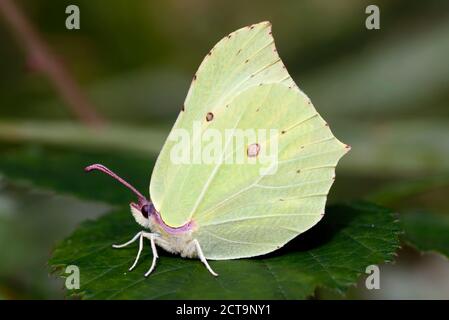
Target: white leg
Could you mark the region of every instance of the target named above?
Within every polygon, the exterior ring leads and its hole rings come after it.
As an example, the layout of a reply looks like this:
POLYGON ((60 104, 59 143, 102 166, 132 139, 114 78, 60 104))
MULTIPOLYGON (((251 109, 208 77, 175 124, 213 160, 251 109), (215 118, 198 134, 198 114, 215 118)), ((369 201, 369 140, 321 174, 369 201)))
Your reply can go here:
POLYGON ((129 271, 132 271, 136 265, 140 257, 141 252, 143 248, 143 238, 142 236, 143 232, 141 231, 142 232, 138 232, 132 239, 127 242, 123 244, 117 245, 113 245, 114 248, 122 248, 127 246, 135 241, 136 241, 137 238, 139 238, 139 248, 138 253, 132 265, 129 269, 129 271))
POLYGON ((127 246, 132 243, 140 236, 142 232, 138 232, 132 239, 127 242, 126 243, 117 245, 115 244, 112 245, 114 249, 115 248, 122 248, 127 246))
POLYGON ((215 276, 218 276, 218 274, 214 272, 210 266, 209 265, 203 253, 199 243, 196 238, 192 241, 195 243, 197 253, 199 258, 203 263, 211 274, 215 276))
POLYGON ((133 264, 129 269, 129 271, 132 271, 136 265, 140 257, 143 247, 143 232, 140 233, 139 243, 139 247, 138 252, 133 264))
POLYGON ((158 235, 156 234, 144 232, 142 235, 151 241, 151 245, 153 257, 152 264, 149 270, 145 273, 145 277, 147 277, 151 274, 154 269, 155 268, 158 257, 155 241, 155 237, 158 235))

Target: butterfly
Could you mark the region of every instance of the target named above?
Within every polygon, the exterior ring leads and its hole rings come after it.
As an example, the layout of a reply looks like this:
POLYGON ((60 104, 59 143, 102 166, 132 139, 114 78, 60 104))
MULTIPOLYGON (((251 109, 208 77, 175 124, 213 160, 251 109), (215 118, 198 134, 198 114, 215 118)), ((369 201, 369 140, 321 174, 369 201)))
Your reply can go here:
POLYGON ((150 241, 153 257, 152 264, 145 276, 149 275, 155 268, 158 257, 157 246, 186 258, 199 258, 212 275, 217 276, 210 266, 207 260, 224 260, 253 257, 274 251, 313 226, 323 218, 328 192, 335 179, 335 168, 339 160, 351 148, 334 137, 328 125, 317 112, 310 100, 297 86, 287 71, 276 50, 270 22, 266 21, 239 29, 220 40, 205 57, 193 79, 183 106, 173 127, 159 155, 152 173, 150 185, 150 198, 145 197, 129 183, 101 164, 96 164, 86 167, 86 171, 98 170, 116 179, 136 194, 138 200, 130 204, 132 216, 144 229, 127 242, 113 247, 121 248, 139 240, 139 250, 130 271, 136 266, 142 251, 144 238, 150 241))

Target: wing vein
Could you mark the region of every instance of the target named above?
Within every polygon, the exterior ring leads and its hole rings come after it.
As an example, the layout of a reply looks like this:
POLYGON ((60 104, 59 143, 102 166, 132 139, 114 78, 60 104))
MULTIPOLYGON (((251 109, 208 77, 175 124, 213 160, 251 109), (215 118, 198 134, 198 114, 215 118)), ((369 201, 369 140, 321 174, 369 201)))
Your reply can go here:
POLYGON ((232 219, 221 221, 214 222, 212 223, 202 224, 201 227, 205 227, 210 226, 232 223, 248 220, 262 219, 271 218, 288 217, 297 216, 319 216, 319 213, 313 214, 315 213, 300 214, 302 213, 290 213, 292 214, 287 214, 267 215, 261 215, 257 216, 243 217, 232 219))
POLYGON ((272 244, 268 243, 252 242, 244 241, 233 240, 218 236, 218 235, 207 230, 203 230, 203 232, 205 232, 214 237, 223 241, 229 242, 230 243, 234 243, 248 245, 246 244, 253 245, 261 245, 265 246, 276 247, 272 244))

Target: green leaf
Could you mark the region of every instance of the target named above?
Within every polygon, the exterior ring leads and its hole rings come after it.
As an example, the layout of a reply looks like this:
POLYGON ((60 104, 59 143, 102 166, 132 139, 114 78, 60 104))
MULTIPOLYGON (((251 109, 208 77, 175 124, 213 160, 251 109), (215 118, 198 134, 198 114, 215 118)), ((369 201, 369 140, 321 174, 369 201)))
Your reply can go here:
POLYGON ((0 294, 10 299, 59 299, 63 298, 61 290, 62 282, 49 279, 46 263, 54 246, 55 242, 68 235, 78 226, 80 222, 88 218, 93 218, 110 211, 111 207, 107 205, 78 200, 72 197, 55 195, 35 188, 28 188, 11 183, 0 178, 0 242, 2 246, 0 252, 0 294))
POLYGON ((382 188, 368 197, 369 200, 383 205, 387 205, 397 210, 401 213, 399 217, 404 233, 402 237, 403 241, 421 251, 434 251, 449 257, 449 217, 447 210, 448 203, 447 194, 449 183, 449 176, 446 174, 435 176, 429 176, 424 178, 393 183, 382 188), (438 212, 441 214, 435 214, 432 212, 438 212))
POLYGON ((402 214, 400 220, 405 233, 403 237, 405 242, 411 245, 421 251, 434 251, 443 254, 447 257, 449 257, 449 216, 442 214, 435 214, 427 212, 414 212, 410 213, 402 214))
POLYGON ((281 249, 269 255, 256 258, 226 261, 210 261, 211 265, 220 275, 216 278, 211 276, 199 260, 183 259, 179 257, 162 253, 155 271, 147 279, 143 275, 150 266, 151 255, 148 243, 135 270, 128 272, 137 252, 136 244, 122 249, 113 249, 110 244, 123 242, 129 239, 140 230, 127 210, 123 210, 104 216, 97 220, 85 222, 68 238, 58 245, 49 263, 53 272, 64 277, 65 265, 77 265, 80 269, 80 289, 67 293, 72 296, 80 296, 85 299, 303 299, 312 295, 317 287, 326 287, 343 294, 349 286, 354 285, 359 275, 365 271, 366 266, 391 261, 399 244, 398 236, 399 228, 391 211, 368 203, 355 203, 330 207, 322 222, 281 249))

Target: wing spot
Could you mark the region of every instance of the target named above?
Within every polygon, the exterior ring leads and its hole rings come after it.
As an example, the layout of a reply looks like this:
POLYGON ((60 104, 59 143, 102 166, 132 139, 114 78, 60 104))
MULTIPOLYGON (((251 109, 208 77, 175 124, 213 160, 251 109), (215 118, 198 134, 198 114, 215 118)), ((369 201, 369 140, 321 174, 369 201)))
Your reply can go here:
POLYGON ((299 169, 295 172, 299 174, 301 171, 300 169, 299 169))
POLYGON ((206 116, 206 119, 208 122, 213 120, 214 116, 213 113, 209 112, 208 112, 206 116))
POLYGON ((248 63, 249 61, 249 59, 245 60, 245 63, 248 63))
POLYGON ((195 74, 193 78, 193 82, 194 81, 197 79, 197 75, 195 74))
POLYGON ((260 150, 260 145, 258 143, 254 143, 250 145, 249 145, 247 149, 247 153, 248 157, 255 157, 259 154, 260 150))
POLYGON ((242 50, 243 49, 239 49, 237 53, 238 56, 242 50))
POLYGON ((282 129, 281 134, 285 134, 286 132, 287 131, 283 130, 282 129))

